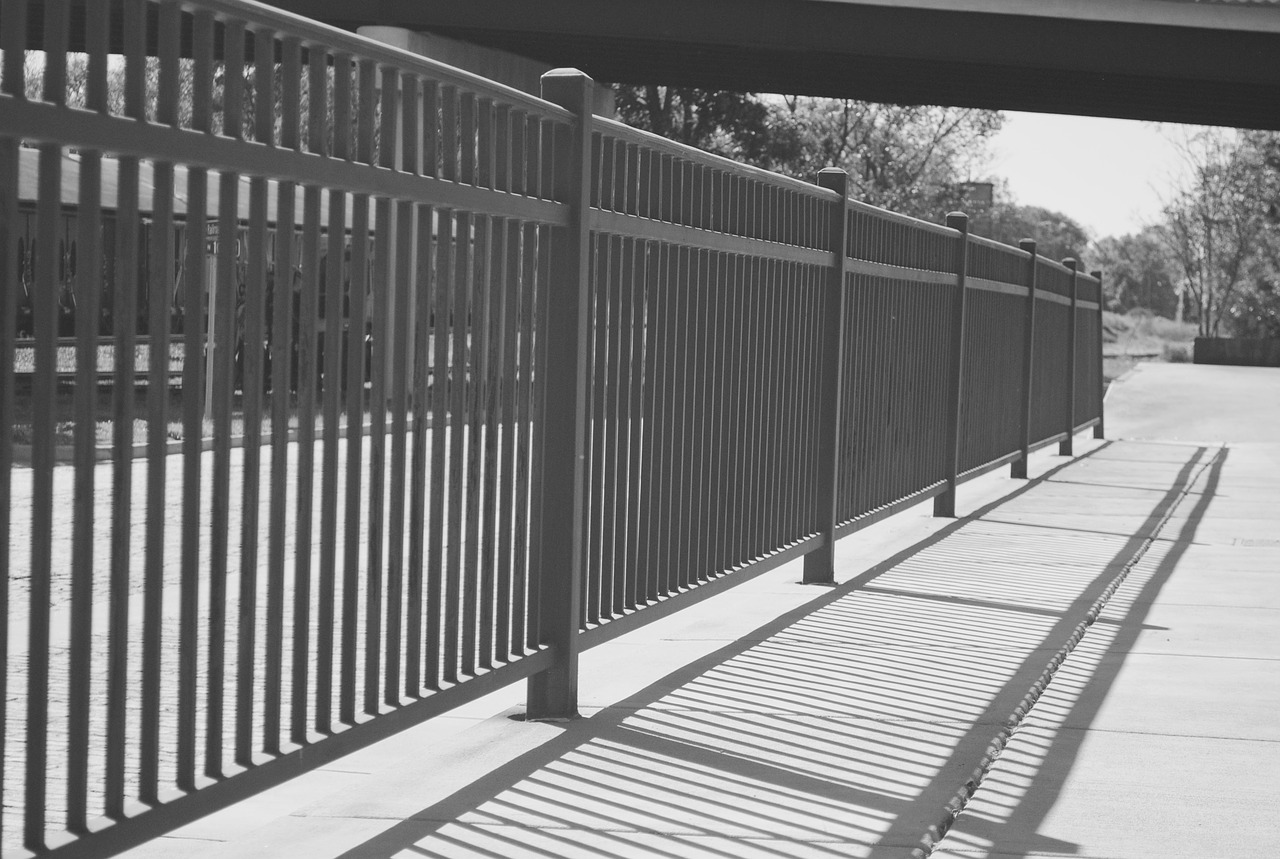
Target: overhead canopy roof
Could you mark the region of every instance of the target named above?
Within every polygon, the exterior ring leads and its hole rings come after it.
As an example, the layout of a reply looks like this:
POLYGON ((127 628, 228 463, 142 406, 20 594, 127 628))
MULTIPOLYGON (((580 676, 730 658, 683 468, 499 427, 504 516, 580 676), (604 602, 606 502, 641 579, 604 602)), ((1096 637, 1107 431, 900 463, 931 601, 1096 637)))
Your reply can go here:
POLYGON ((598 80, 824 96, 912 104, 939 104, 1274 129, 1280 130, 1280 2, 1182 2, 1178 0, 536 0, 268 0, 273 5, 349 29, 374 24, 430 31, 520 54, 554 65, 579 67, 598 80))

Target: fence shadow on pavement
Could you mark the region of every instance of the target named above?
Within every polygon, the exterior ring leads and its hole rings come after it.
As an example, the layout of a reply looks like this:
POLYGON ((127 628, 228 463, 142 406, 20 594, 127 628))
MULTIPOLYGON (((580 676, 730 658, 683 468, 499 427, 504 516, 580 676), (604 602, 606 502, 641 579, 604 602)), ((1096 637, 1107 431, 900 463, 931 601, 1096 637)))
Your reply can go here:
MULTIPOLYGON (((1144 505, 1132 529, 1100 530, 1093 538, 1023 523, 987 523, 986 516, 1014 512, 1047 486, 1097 488, 1077 475, 1091 458, 1106 457, 1103 473, 1126 451, 1105 444, 1078 461, 1064 464, 801 607, 586 719, 557 726, 561 733, 438 801, 399 816, 399 822, 342 855, 347 859, 401 855, 559 856, 626 855, 737 857, 790 855, 799 841, 811 855, 907 856, 935 841, 950 819, 946 809, 1037 695, 1050 670, 1082 632, 1089 608, 1133 562, 1188 488, 1206 450, 1188 447, 1184 461, 1170 464, 1166 490, 1144 505), (1055 481, 1064 468, 1072 468, 1072 480, 1055 481)), ((314 817, 350 815, 340 799, 304 811, 314 817)))
POLYGON ((1216 496, 1230 450, 1222 447, 1203 471, 1203 483, 1186 497, 1192 507, 1173 535, 1160 535, 1130 574, 1054 680, 1053 691, 1035 711, 1034 723, 1019 731, 1017 745, 1010 747, 1012 768, 995 770, 984 784, 982 807, 971 809, 950 833, 945 854, 975 859, 997 855, 1003 859, 1048 853, 1077 854, 1082 846, 1043 835, 1040 830, 1056 801, 1086 739, 1088 727, 1094 724, 1111 689, 1143 632, 1156 629, 1145 622, 1155 601, 1195 539, 1202 515, 1216 496))

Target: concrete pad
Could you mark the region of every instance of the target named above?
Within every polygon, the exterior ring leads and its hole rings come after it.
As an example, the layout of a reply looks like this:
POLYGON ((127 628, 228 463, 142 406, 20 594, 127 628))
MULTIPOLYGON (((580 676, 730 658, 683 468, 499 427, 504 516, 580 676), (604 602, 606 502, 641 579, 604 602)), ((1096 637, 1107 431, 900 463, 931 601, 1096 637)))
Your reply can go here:
POLYGON ((1183 569, 1197 571, 1194 576, 1184 574, 1178 578, 1201 578, 1210 580, 1224 571, 1249 571, 1270 574, 1280 578, 1280 548, 1263 545, 1252 545, 1250 541, 1245 540, 1224 544, 1215 544, 1181 540, 1158 538, 1137 567, 1146 568, 1156 564, 1174 564, 1183 569))
MULTIPOLYGON (((739 838, 687 835, 670 837, 638 832, 610 832, 564 828, 556 829, 532 829, 508 826, 455 824, 447 825, 412 843, 405 851, 406 856, 422 855, 450 859, 454 857, 488 857, 500 859, 595 859, 602 857, 654 857, 658 859, 780 859, 864 859, 907 859, 913 855, 910 847, 889 848, 838 840, 787 840, 772 838, 739 838)), ((382 857, 391 855, 384 851, 348 853, 350 859, 382 857)))
POLYGON ((1228 659, 1213 657, 1119 653, 1082 642, 1055 674, 1053 681, 1023 723, 1065 728, 1238 739, 1280 742, 1280 721, 1274 717, 1280 710, 1280 660, 1228 659))
POLYGON ((646 836, 636 855, 678 855, 682 838, 695 837, 840 844, 859 848, 851 855, 876 855, 869 850, 910 807, 911 795, 931 783, 926 775, 948 758, 957 739, 967 736, 964 727, 872 723, 778 715, 647 711, 639 714, 609 713, 569 726, 546 748, 512 760, 469 785, 407 811, 408 797, 395 797, 413 784, 379 786, 371 808, 339 798, 327 806, 313 806, 299 813, 311 817, 344 819, 377 817, 401 822, 354 855, 387 855, 404 848, 449 853, 438 840, 454 827, 487 827, 512 840, 516 856, 543 840, 571 836, 574 845, 607 845, 619 837, 646 836))
POLYGON ((936 859, 1007 856, 1120 857, 1127 859, 1159 859, 1257 855, 1280 836, 1275 813, 1277 799, 1276 772, 1280 770, 1280 743, 1071 729, 1056 731, 1034 722, 1019 729, 984 780, 981 787, 932 856, 936 859))
POLYGON ((1194 520, 1195 528, 1179 528, 1179 521, 1170 521, 1171 534, 1177 534, 1179 539, 1198 543, 1228 546, 1253 544, 1265 548, 1269 542, 1280 538, 1278 531, 1280 527, 1275 520, 1264 518, 1231 518, 1227 519, 1208 519, 1194 520))
MULTIPOLYGON (((385 819, 346 818, 339 820, 328 820, 291 816, 286 816, 273 821, 270 826, 261 827, 247 837, 237 839, 228 845, 215 847, 191 855, 192 859, 221 856, 266 857, 273 859, 313 859, 318 856, 333 856, 350 855, 386 831, 393 823, 385 819)), ((171 845, 174 839, 163 839, 171 845)))
MULTIPOLYGON (((1274 609, 1192 605, 1169 605, 1159 602, 1152 606, 1144 621, 1144 628, 1132 645, 1130 653, 1178 654, 1249 659, 1277 659, 1277 631, 1280 627, 1280 612, 1274 609)), ((1102 618, 1115 621, 1104 611, 1102 618)))
POLYGON ((1274 442, 1276 429, 1280 424, 1280 370, 1273 368, 1239 367, 1142 362, 1122 381, 1113 383, 1113 392, 1106 401, 1106 425, 1110 436, 1129 439, 1196 440, 1207 439, 1226 442, 1274 442))
MULTIPOLYGON (((1221 566, 1212 566, 1200 575, 1184 575, 1181 565, 1160 589, 1159 598, 1166 605, 1191 605, 1227 607, 1280 609, 1280 569, 1238 569, 1243 564, 1228 556, 1221 566)), ((1227 549, 1224 555, 1235 555, 1237 550, 1227 549)))

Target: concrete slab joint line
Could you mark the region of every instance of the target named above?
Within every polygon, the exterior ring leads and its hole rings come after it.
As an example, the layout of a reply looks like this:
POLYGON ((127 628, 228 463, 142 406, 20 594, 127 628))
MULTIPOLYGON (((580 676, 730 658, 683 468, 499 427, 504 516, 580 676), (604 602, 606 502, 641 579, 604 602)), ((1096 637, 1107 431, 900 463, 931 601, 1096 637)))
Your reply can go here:
POLYGON ((989 745, 972 774, 947 804, 938 823, 930 827, 921 837, 922 845, 912 850, 913 859, 928 859, 942 840, 975 793, 1016 730, 1047 688, 1059 668, 1076 647, 1130 573, 1144 557, 1203 474, 1223 457, 1227 447, 1221 446, 1183 485, 1174 499, 1115 578, 1109 583, 1064 644, 1055 654, 989 745))

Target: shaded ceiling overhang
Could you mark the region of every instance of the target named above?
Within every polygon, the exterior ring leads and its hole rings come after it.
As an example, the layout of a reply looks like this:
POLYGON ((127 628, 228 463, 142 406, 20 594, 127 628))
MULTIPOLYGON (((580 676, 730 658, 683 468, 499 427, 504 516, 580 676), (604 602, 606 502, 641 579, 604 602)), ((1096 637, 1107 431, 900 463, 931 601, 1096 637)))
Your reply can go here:
POLYGON ((1280 5, 1269 3, 1198 3, 1175 0, 675 0, 307 0, 270 0, 271 5, 348 29, 374 24, 429 31, 520 54, 552 65, 578 67, 598 80, 849 98, 907 104, 931 104, 1075 114, 1280 130, 1280 5))

